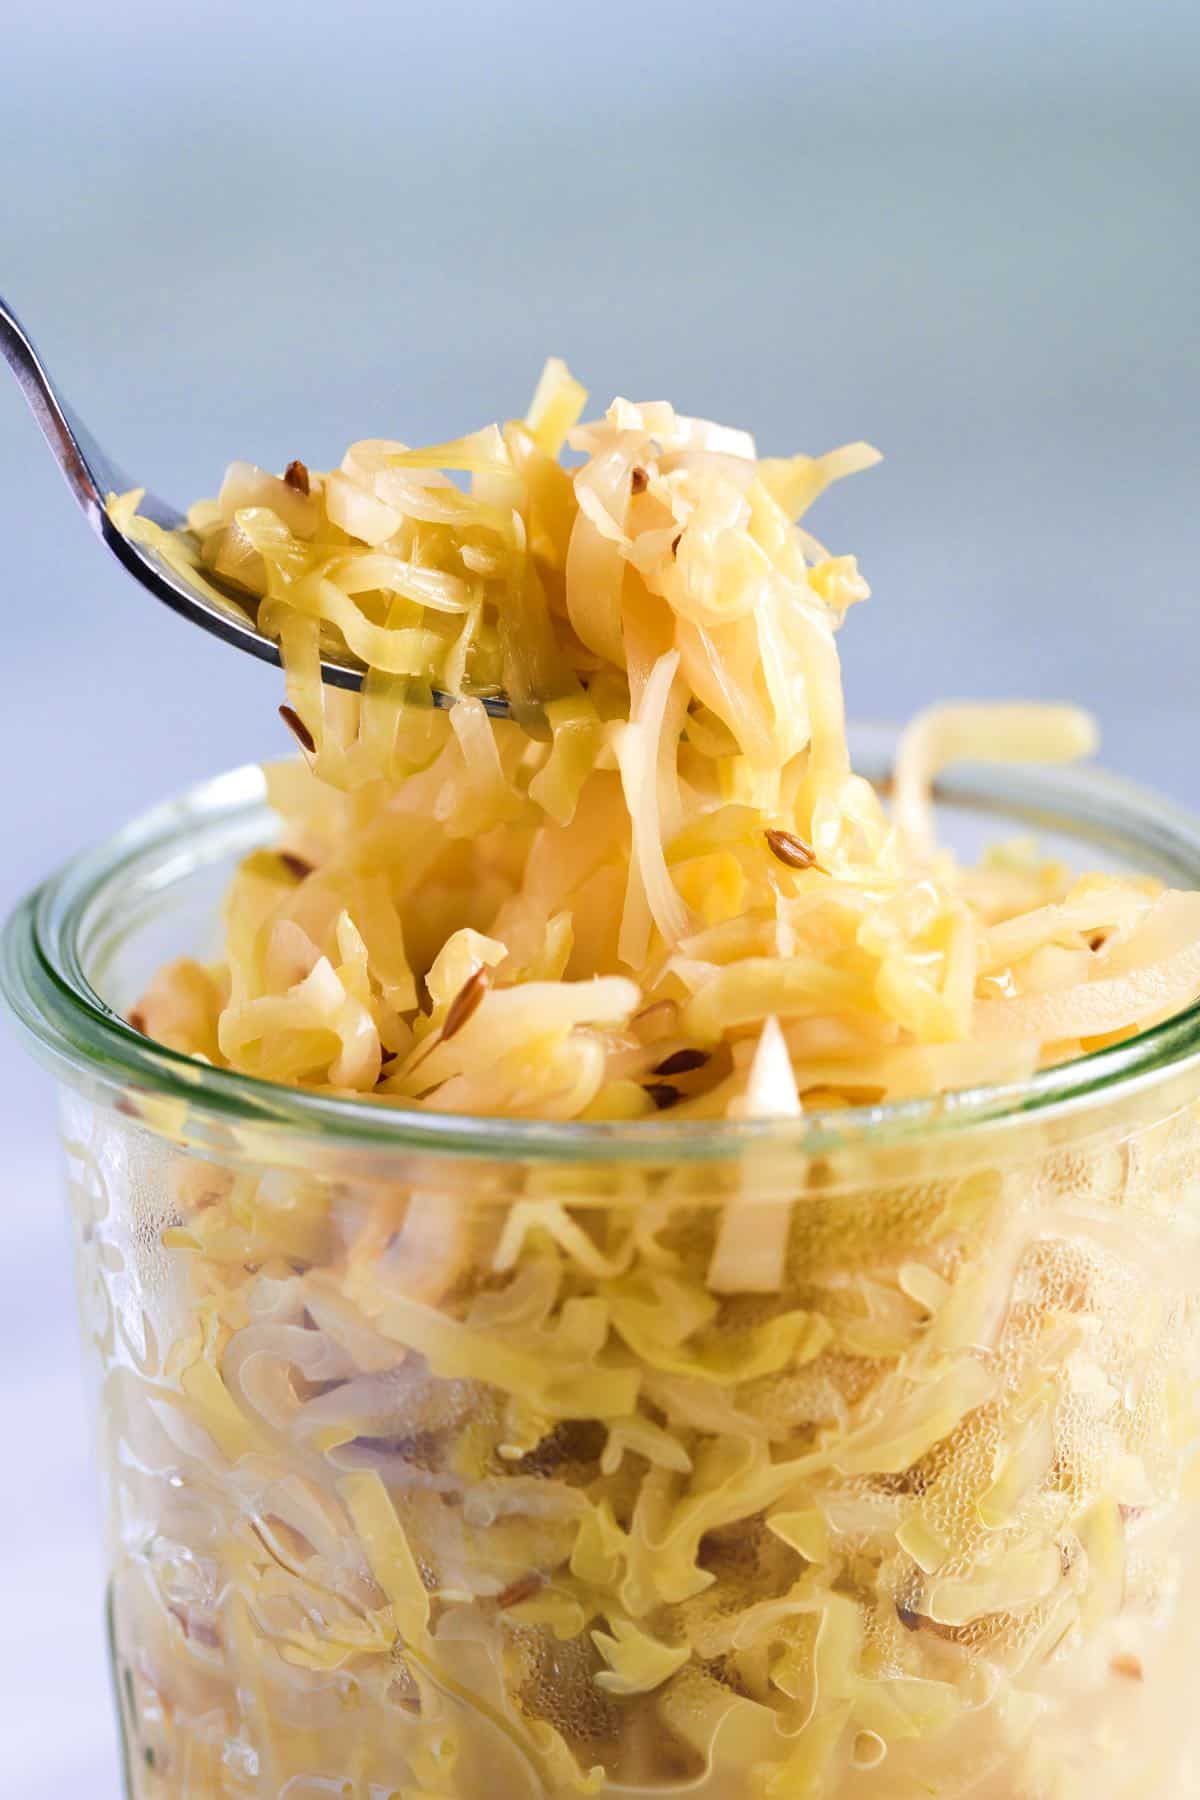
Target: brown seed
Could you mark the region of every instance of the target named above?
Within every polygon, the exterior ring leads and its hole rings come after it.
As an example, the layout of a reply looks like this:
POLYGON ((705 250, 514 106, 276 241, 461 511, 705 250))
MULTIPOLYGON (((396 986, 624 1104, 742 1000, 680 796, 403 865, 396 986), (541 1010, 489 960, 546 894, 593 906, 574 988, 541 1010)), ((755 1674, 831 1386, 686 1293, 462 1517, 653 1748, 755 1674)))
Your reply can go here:
POLYGON ((801 870, 813 868, 821 869, 812 848, 796 835, 783 830, 772 828, 766 830, 765 835, 769 847, 776 858, 790 868, 801 870))
POLYGON ((442 1030, 441 1037, 443 1042, 448 1041, 464 1027, 476 1011, 491 983, 490 971, 485 967, 481 967, 465 982, 450 1004, 442 1030))
POLYGON ((673 538, 671 545, 671 554, 673 559, 677 557, 678 549, 682 539, 682 531, 673 538))
POLYGON ((631 490, 634 495, 642 494, 646 489, 649 481, 648 472, 640 466, 635 466, 631 472, 631 490))
POLYGON ((298 879, 302 880, 312 873, 314 865, 306 859, 292 852, 284 850, 278 853, 280 861, 288 871, 298 879))
POLYGON ((129 1010, 127 1021, 131 1028, 144 1035, 146 1034, 146 1020, 144 1012, 138 1006, 129 1010))
POLYGON ((657 1110, 664 1110, 674 1105, 682 1097, 679 1089, 667 1082, 652 1082, 643 1084, 644 1091, 651 1099, 657 1110))
POLYGON ((532 1571, 527 1574, 517 1578, 496 1597, 497 1608, 503 1610, 520 1604, 536 1595, 545 1586, 545 1578, 540 1572, 532 1571))
POLYGON ((308 469, 302 461, 295 459, 288 464, 283 479, 288 486, 307 496, 310 492, 310 481, 308 469))
POLYGON ((1112 1657, 1110 1667, 1113 1674, 1124 1679, 1140 1682, 1144 1680, 1144 1672, 1141 1660, 1136 1655, 1124 1653, 1112 1657))
POLYGON ((926 1615, 898 1604, 896 1610, 900 1623, 909 1631, 927 1633, 948 1642, 958 1642, 961 1634, 960 1628, 948 1626, 933 1619, 926 1615))
POLYGON ((652 1072, 658 1076, 673 1076, 685 1074, 703 1067, 710 1059, 710 1053, 696 1049, 684 1048, 670 1055, 654 1067, 652 1072))
POLYGON ((305 751, 313 754, 316 749, 316 743, 310 731, 293 707, 287 704, 281 704, 278 709, 279 715, 305 751))
POLYGON ((1093 952, 1097 952, 1102 949, 1107 940, 1107 933, 1103 931, 1099 931, 1091 936, 1089 940, 1089 947, 1093 952))

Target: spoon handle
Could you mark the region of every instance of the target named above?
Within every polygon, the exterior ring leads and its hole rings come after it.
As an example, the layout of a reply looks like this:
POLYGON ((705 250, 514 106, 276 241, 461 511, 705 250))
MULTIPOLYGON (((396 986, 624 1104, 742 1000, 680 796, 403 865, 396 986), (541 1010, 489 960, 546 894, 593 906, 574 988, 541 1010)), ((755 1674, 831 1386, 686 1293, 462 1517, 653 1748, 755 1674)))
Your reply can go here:
POLYGON ((70 488, 94 530, 101 533, 105 497, 99 487, 97 461, 103 462, 83 431, 61 403, 45 371, 32 340, 4 298, 0 294, 0 353, 8 364, 70 488))

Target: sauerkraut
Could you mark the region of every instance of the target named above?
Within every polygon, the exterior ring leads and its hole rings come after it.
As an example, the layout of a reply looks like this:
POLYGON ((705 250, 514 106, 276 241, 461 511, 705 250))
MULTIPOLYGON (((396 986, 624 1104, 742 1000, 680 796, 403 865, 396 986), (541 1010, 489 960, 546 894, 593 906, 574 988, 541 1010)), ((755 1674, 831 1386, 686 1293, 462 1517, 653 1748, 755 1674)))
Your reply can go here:
MULTIPOLYGON (((164 1243, 185 1269, 163 1385, 151 1400, 122 1372, 127 1510, 154 1527, 128 1554, 118 1638, 142 1645, 128 1700, 138 1795, 532 1796, 673 1791, 765 1800, 1075 1794, 1061 1740, 1034 1727, 1054 1707, 1051 1662, 1068 1640, 1100 1707, 1132 1650, 1122 1610, 1142 1606, 1126 1526, 1183 1478, 1183 1395, 1148 1410, 1120 1389, 1123 1370, 1196 1360, 1187 1309, 1137 1300, 1113 1243, 1131 1171, 1110 1145, 1085 1156, 1092 1223, 1067 1226, 1051 1163, 998 1171, 827 1200, 809 1167, 792 1194, 748 1159, 702 1203, 693 1182, 529 1167, 502 1207, 402 1178, 362 1187, 176 1160, 164 1243)), ((623 399, 585 425, 581 387, 551 361, 525 418, 425 449, 366 439, 327 474, 236 465, 169 552, 239 593, 282 651, 289 723, 303 753, 266 771, 282 836, 244 861, 227 896, 222 960, 164 968, 129 1017, 145 1034, 230 1071, 410 1110, 569 1121, 794 1117, 1022 1077, 1137 1032, 1200 995, 1200 897, 1127 875, 1080 874, 1016 842, 967 867, 935 841, 930 796, 938 771, 955 758, 1069 760, 1094 747, 1090 720, 1066 705, 939 706, 908 727, 887 798, 851 768, 835 632, 868 590, 853 555, 829 552, 798 522, 827 485, 878 461, 863 443, 815 457, 761 458, 747 433, 623 399), (361 696, 322 685, 322 650, 362 663, 361 696)), ((110 504, 123 529, 161 539, 129 495, 110 504)))
MULTIPOLYGON (((938 770, 958 758, 1067 760, 1094 748, 1092 723, 1074 707, 1023 704, 938 706, 912 723, 899 751, 893 812, 850 767, 836 630, 868 589, 853 555, 830 553, 797 522, 826 486, 879 460, 860 442, 817 457, 760 458, 748 433, 677 414, 669 404, 615 401, 602 420, 578 425, 586 394, 559 361, 549 362, 526 418, 425 449, 365 439, 323 476, 295 461, 282 479, 238 462, 170 550, 243 593, 284 656, 290 724, 306 757, 269 770, 270 794, 286 827, 279 854, 253 857, 229 894, 226 963, 163 978, 143 1007, 147 1030, 236 1070, 443 1112, 631 1119, 669 1105, 679 1117, 718 1117, 743 1103, 755 1036, 773 1016, 782 1024, 802 1110, 1015 1077, 1144 1027, 1200 993, 1200 898, 1160 892, 1153 882, 1078 874, 1014 846, 965 871, 933 839, 928 795, 938 770), (361 698, 321 684, 322 647, 363 663, 361 698), (180 981, 207 1021, 200 1037, 177 1031, 180 981), (448 1011, 469 982, 474 1008, 446 1031, 448 1011), (692 1065, 672 1080, 660 1066, 683 1053, 692 1065), (491 717, 484 700, 504 695, 513 716, 491 717), (461 698, 449 711, 432 707, 432 689, 461 698)), ((111 506, 124 528, 164 542, 128 495, 111 506)))

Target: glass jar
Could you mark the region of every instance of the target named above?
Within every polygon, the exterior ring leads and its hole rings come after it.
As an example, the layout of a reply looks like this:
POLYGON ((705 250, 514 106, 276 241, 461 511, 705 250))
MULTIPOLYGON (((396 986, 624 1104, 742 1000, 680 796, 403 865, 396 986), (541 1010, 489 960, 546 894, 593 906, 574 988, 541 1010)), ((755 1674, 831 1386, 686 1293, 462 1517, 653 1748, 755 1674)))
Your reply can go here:
MULTIPOLYGON (((234 860, 274 835, 257 770, 218 779, 77 860, 14 915, 4 940, 3 986, 35 1049, 58 1076, 85 1341, 98 1386, 114 1662, 130 1800, 499 1800, 685 1792, 709 1800, 1184 1799, 1200 1790, 1190 1698, 1200 1646, 1200 1009, 1023 1084, 768 1123, 568 1125, 435 1116, 277 1087, 188 1060, 140 1036, 120 1016, 163 960, 215 948, 214 911, 234 860), (783 1286, 755 1282, 752 1251, 766 1241, 783 1254, 783 1286)), ((1022 769, 964 772, 941 784, 942 831, 964 851, 1032 827, 1082 866, 1127 866, 1200 887, 1200 832, 1180 813, 1108 776, 1022 769)), ((877 733, 858 743, 858 767, 886 781, 889 745, 877 733)))

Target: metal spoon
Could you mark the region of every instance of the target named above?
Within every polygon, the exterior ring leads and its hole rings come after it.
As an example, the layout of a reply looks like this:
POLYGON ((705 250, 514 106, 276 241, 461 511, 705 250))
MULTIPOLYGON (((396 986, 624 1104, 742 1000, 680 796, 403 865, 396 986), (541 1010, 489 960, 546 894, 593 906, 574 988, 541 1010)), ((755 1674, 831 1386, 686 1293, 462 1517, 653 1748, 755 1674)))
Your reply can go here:
MULTIPOLYGON (((84 515, 103 543, 144 588, 179 614, 232 645, 276 666, 281 663, 278 644, 258 631, 251 612, 254 597, 232 590, 226 605, 188 581, 186 574, 167 563, 152 546, 130 539, 116 527, 105 509, 109 493, 124 493, 135 485, 100 448, 56 391, 26 331, 0 295, 0 353, 10 367, 84 515)), ((362 665, 324 653, 321 661, 323 681, 349 690, 361 687, 365 671, 362 665)), ((167 530, 187 529, 184 512, 147 491, 139 512, 167 530)), ((480 695, 487 712, 499 717, 511 717, 509 699, 503 694, 480 695)), ((457 696, 435 689, 432 700, 438 708, 452 707, 457 696)))

